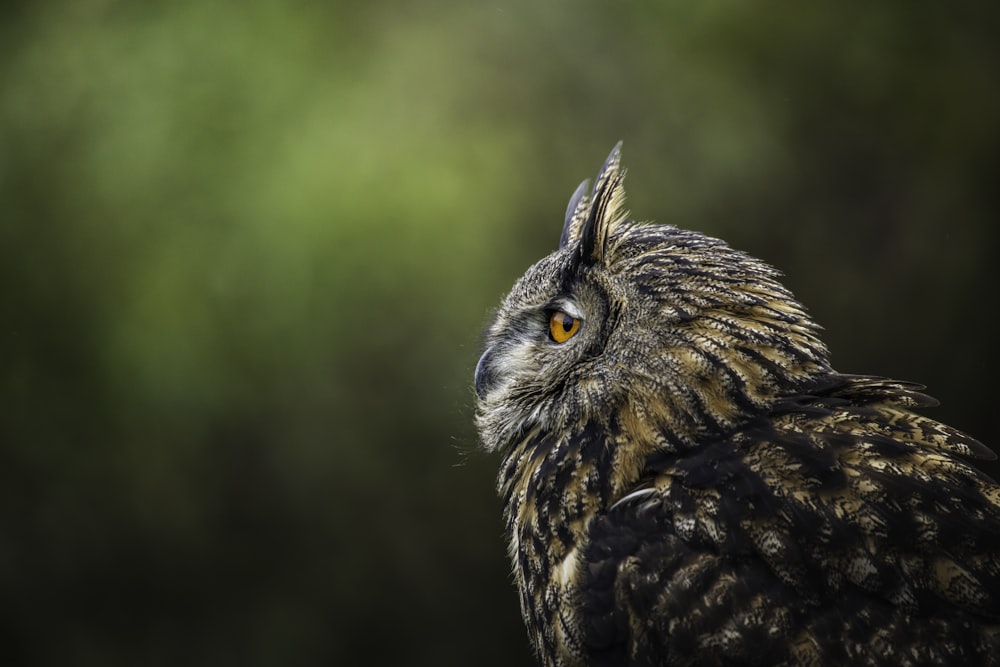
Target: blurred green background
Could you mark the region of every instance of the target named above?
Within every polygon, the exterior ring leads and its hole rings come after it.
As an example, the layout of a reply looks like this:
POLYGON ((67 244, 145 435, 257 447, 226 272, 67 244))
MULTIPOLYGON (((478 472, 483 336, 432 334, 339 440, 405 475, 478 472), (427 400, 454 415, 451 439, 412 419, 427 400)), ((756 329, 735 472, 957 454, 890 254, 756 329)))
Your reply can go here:
POLYGON ((476 451, 471 378, 488 314, 518 274, 556 245, 568 196, 622 138, 634 216, 701 230, 772 262, 826 330, 837 368, 924 382, 943 403, 933 414, 1000 448, 997 408, 996 258, 1000 207, 1000 45, 993 3, 880 2, 852 9, 838 2, 275 2, 58 0, 5 6, 0 21, 0 623, 3 665, 529 665, 531 658, 509 573, 493 479, 498 460, 476 451))

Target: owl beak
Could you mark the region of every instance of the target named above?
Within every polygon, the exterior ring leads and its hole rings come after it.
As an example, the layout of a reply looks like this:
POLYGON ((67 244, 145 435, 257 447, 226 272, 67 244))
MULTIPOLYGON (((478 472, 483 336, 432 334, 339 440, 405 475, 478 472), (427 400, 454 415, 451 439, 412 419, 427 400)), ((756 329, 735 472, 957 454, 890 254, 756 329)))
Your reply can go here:
POLYGON ((478 397, 482 400, 486 395, 493 387, 497 379, 496 374, 491 365, 491 355, 493 351, 492 347, 486 349, 480 358, 477 364, 475 374, 475 389, 478 397))

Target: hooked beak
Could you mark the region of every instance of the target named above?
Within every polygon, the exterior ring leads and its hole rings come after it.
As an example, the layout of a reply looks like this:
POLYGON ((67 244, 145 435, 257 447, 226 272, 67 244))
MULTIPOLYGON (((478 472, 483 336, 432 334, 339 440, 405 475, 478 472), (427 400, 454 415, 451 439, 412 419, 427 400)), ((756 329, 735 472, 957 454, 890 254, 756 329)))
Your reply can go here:
POLYGON ((478 398, 483 399, 495 385, 497 380, 496 374, 491 365, 491 356, 493 351, 492 347, 486 349, 478 361, 475 372, 475 388, 478 398))

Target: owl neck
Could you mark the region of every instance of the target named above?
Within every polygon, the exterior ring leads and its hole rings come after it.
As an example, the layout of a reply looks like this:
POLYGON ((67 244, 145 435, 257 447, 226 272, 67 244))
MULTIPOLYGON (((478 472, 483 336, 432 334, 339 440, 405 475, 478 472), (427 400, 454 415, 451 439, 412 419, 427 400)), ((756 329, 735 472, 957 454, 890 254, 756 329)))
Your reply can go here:
MULTIPOLYGON (((708 309, 689 319, 670 324, 644 349, 642 362, 604 367, 599 384, 604 387, 603 408, 618 415, 618 440, 634 450, 636 455, 665 450, 682 452, 714 438, 724 437, 765 412, 786 396, 793 395, 833 372, 826 348, 816 335, 816 328, 795 301, 773 299, 765 305, 730 306, 725 309, 708 309)), ((581 397, 580 404, 589 405, 595 397, 581 397)))
POLYGON ((589 523, 594 517, 605 512, 622 492, 623 485, 640 473, 633 463, 620 457, 621 452, 608 437, 614 425, 594 421, 568 428, 557 435, 537 429, 520 440, 505 456, 498 479, 498 491, 504 502, 506 527, 515 578, 521 598, 522 613, 530 620, 528 626, 535 635, 532 639, 541 654, 554 659, 544 664, 572 664, 573 638, 557 635, 573 623, 557 622, 556 616, 575 606, 556 604, 575 594, 577 577, 577 549, 583 544, 589 523))
MULTIPOLYGON (((679 374, 677 358, 667 358, 654 383, 646 376, 642 385, 625 376, 603 378, 603 403, 594 396, 571 396, 566 399, 577 405, 601 406, 578 415, 577 422, 535 427, 508 446, 498 477, 498 491, 504 502, 506 526, 516 573, 527 580, 536 577, 545 579, 584 538, 588 522, 645 481, 648 460, 665 454, 682 456, 709 442, 728 436, 771 409, 775 403, 802 390, 832 372, 825 360, 796 354, 782 358, 775 353, 767 364, 736 366, 732 359, 715 358, 712 370, 702 376, 702 381, 692 386, 690 368, 679 374), (684 377, 685 383, 674 383, 676 377, 684 377), (535 547, 540 544, 549 545, 542 551, 535 547)), ((583 383, 577 388, 582 391, 594 383, 583 383)))

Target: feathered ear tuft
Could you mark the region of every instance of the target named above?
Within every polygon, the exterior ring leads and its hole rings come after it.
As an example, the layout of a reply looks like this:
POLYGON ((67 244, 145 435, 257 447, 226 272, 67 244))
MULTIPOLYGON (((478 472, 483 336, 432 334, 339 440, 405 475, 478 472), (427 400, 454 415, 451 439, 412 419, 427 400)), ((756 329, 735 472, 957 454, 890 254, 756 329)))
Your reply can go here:
POLYGON ((579 237, 579 230, 588 213, 589 207, 589 179, 582 181, 571 197, 566 210, 564 225, 558 247, 562 248, 579 237))
POLYGON ((621 165, 620 154, 622 142, 618 142, 611 152, 601 168, 596 179, 593 192, 588 194, 588 181, 582 182, 571 198, 567 208, 565 221, 560 241, 560 248, 579 240, 581 257, 597 262, 603 261, 608 237, 616 225, 626 217, 624 209, 625 194, 623 184, 625 172, 621 165))

